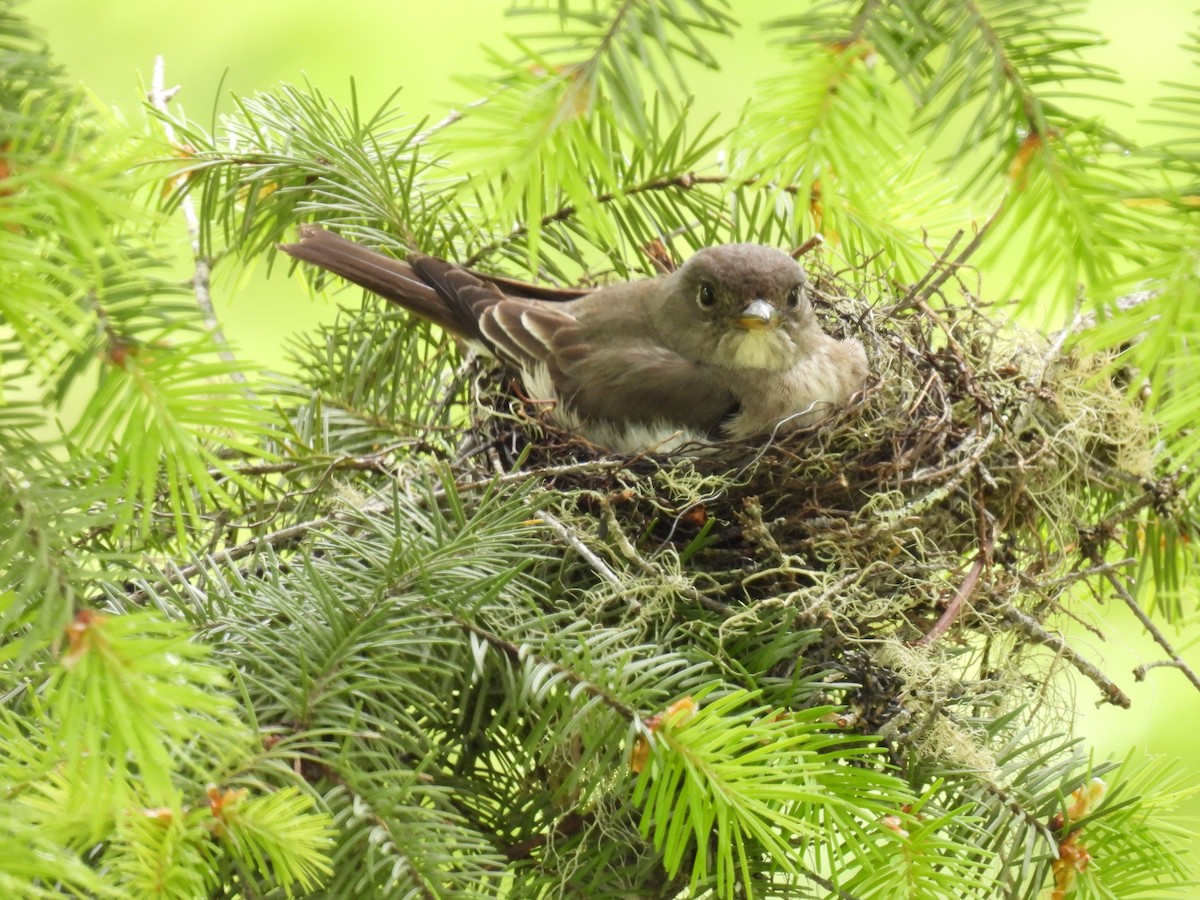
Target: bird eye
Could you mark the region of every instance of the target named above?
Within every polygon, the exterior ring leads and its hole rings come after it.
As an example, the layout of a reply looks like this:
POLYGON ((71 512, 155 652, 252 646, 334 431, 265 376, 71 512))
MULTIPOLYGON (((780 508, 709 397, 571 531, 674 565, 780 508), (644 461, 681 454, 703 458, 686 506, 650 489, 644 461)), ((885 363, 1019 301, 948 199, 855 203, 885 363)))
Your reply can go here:
POLYGON ((797 285, 788 292, 786 300, 787 306, 791 309, 796 309, 800 304, 802 295, 802 291, 801 287, 797 285))
POLYGON ((701 283, 699 290, 697 300, 700 307, 705 309, 710 308, 716 304, 717 298, 714 287, 708 283, 701 283))

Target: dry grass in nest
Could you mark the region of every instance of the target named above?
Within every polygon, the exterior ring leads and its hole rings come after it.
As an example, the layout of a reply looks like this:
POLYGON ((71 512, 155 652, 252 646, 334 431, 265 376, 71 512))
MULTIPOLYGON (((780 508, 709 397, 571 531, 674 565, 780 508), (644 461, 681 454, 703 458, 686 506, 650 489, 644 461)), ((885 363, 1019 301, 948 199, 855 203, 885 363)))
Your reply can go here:
POLYGON ((816 281, 818 312, 830 334, 859 337, 867 348, 872 375, 860 399, 815 428, 765 439, 759 447, 729 446, 693 456, 607 458, 547 425, 536 407, 493 394, 479 398, 494 411, 477 424, 492 434, 492 466, 508 469, 523 452, 522 470, 551 484, 557 508, 548 513, 561 538, 580 552, 581 564, 564 572, 568 588, 584 593, 596 585, 633 611, 668 594, 723 617, 722 629, 789 626, 818 629, 824 638, 805 652, 805 671, 840 671, 859 684, 877 683, 877 695, 861 687, 856 706, 875 730, 894 720, 897 696, 960 694, 966 673, 995 692, 1045 682, 1046 654, 1037 675, 1020 669, 1030 647, 1042 644, 1092 678, 1110 702, 1129 703, 1109 678, 1040 624, 1076 586, 1111 564, 1126 524, 1148 506, 1170 502, 1171 490, 1151 480, 1152 427, 1108 373, 1107 360, 1072 356, 1069 333, 1050 339, 1015 328, 1000 311, 984 308, 969 296, 934 311, 922 301, 898 304, 884 283, 876 283, 861 300, 828 272, 816 281), (617 578, 605 559, 623 559, 646 578, 617 578), (938 660, 971 658, 946 676, 938 660))

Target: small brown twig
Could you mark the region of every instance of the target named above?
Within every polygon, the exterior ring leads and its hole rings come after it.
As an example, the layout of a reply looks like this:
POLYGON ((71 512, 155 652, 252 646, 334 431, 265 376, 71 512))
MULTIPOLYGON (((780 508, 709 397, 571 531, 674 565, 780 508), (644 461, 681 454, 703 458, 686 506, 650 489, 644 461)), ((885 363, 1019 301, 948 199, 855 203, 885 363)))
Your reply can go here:
POLYGON ((790 255, 795 259, 799 259, 821 245, 826 241, 821 233, 814 233, 813 235, 792 251, 790 255))
POLYGON ((991 552, 981 549, 955 595, 932 628, 915 645, 921 647, 929 646, 945 633, 959 616, 963 607, 974 591, 985 567, 985 561, 991 552))
POLYGON ((534 851, 548 844, 555 837, 571 837, 577 833, 595 817, 591 814, 585 815, 574 812, 570 812, 552 826, 550 830, 533 836, 525 840, 503 849, 505 856, 511 861, 525 860, 531 858, 534 851))
POLYGON ((835 894, 842 900, 859 900, 858 896, 850 893, 838 887, 835 883, 811 870, 805 867, 801 867, 799 871, 801 875, 825 890, 835 894))
POLYGON ((1168 667, 1171 668, 1181 668, 1180 664, 1174 660, 1158 660, 1138 665, 1134 670, 1135 679, 1140 682, 1144 680, 1147 673, 1152 669, 1168 667))
POLYGON ((942 252, 921 278, 915 283, 897 306, 897 310, 906 309, 916 305, 919 296, 923 297, 920 291, 940 272, 946 269, 948 258, 964 235, 964 233, 960 228, 951 238, 942 252))
POLYGON ((926 303, 954 273, 961 269, 982 244, 983 240, 1005 209, 1005 202, 1003 199, 989 218, 954 260, 948 264, 944 262, 963 235, 960 230, 951 240, 946 249, 922 279, 913 286, 905 297, 895 308, 893 312, 926 303))
MULTIPOLYGON (((629 461, 622 459, 597 459, 568 464, 544 466, 531 469, 508 472, 490 477, 466 481, 457 481, 454 486, 455 490, 462 491, 484 490, 495 486, 516 483, 523 483, 533 480, 607 473, 627 468, 629 461)), ((438 488, 433 492, 433 496, 442 496, 445 492, 443 488, 438 488)))

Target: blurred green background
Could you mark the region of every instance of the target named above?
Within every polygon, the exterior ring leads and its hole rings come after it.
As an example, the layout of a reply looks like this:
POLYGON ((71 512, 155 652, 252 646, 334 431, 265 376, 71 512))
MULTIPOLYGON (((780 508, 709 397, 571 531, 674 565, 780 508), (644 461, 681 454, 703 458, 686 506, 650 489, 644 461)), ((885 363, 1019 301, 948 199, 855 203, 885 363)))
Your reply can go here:
MULTIPOLYGON (((505 0, 459 0, 417 3, 410 0, 355 0, 334 5, 325 0, 209 0, 205 3, 168 3, 157 0, 118 0, 90 5, 73 0, 30 0, 23 9, 48 39, 57 60, 105 106, 117 108, 130 121, 141 121, 142 85, 149 81, 155 55, 165 56, 167 85, 182 85, 176 105, 204 124, 231 106, 229 94, 244 94, 306 79, 329 96, 348 102, 353 77, 361 106, 373 110, 400 86, 395 103, 410 114, 411 123, 438 119, 476 98, 454 84, 454 74, 486 72, 481 43, 503 50, 502 36, 529 24, 505 17, 505 0)), ((1200 778, 1200 758, 1191 729, 1200 712, 1200 696, 1174 670, 1158 668, 1139 684, 1130 673, 1137 663, 1162 657, 1123 609, 1096 610, 1109 621, 1107 643, 1080 632, 1072 639, 1106 670, 1134 700, 1131 711, 1096 705, 1097 693, 1091 683, 1076 683, 1072 695, 1051 695, 1045 702, 1063 710, 1064 724, 1076 705, 1086 712, 1079 732, 1100 755, 1122 756, 1132 748, 1177 757, 1200 778)), ((1084 107, 1140 143, 1152 143, 1163 135, 1150 101, 1165 92, 1161 82, 1197 83, 1197 68, 1179 46, 1187 31, 1200 27, 1192 0, 1160 0, 1131 4, 1122 0, 1094 0, 1080 22, 1109 39, 1088 55, 1120 72, 1125 84, 1104 88, 1119 104, 1084 107)), ((219 270, 214 287, 216 307, 233 342, 250 358, 269 368, 283 367, 285 338, 332 316, 333 304, 311 299, 299 280, 285 278, 281 267, 268 282, 261 267, 247 271, 219 270)), ((759 32, 758 23, 792 10, 792 3, 734 0, 732 10, 746 27, 731 41, 711 43, 725 65, 722 71, 688 73, 701 119, 713 114, 734 115, 753 94, 755 81, 784 67, 784 53, 759 32)), ((1166 629, 1194 666, 1200 666, 1194 626, 1191 646, 1186 634, 1166 629)), ((1095 602, 1083 597, 1078 607, 1090 615, 1095 602)), ((1184 599, 1184 609, 1197 606, 1194 596, 1184 599)))

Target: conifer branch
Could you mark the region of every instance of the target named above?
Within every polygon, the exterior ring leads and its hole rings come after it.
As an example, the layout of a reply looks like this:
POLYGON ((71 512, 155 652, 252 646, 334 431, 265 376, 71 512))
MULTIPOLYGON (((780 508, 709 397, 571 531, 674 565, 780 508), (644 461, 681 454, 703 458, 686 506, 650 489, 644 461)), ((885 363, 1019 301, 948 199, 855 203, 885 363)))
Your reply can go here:
POLYGON ((128 594, 127 599, 132 604, 141 604, 154 595, 159 584, 183 584, 208 570, 213 563, 231 564, 254 554, 265 548, 277 549, 298 543, 317 529, 334 522, 335 516, 323 516, 293 525, 256 537, 234 546, 213 552, 209 563, 196 563, 185 566, 169 565, 165 571, 161 572, 159 580, 128 594))
POLYGON ((1190 359, 1195 329, 1194 90, 1165 101, 1184 136, 1145 153, 1143 171, 1109 152, 1122 138, 1058 104, 1113 77, 1089 61, 1080 3, 817 3, 779 22, 790 51, 741 124, 687 122, 686 67, 720 62, 706 42, 734 24, 721 0, 529 0, 513 10, 537 22, 505 49, 487 48, 496 71, 464 83, 477 100, 402 129, 394 96, 373 113, 332 102, 309 83, 238 99, 216 131, 173 117, 160 58, 148 98, 192 244, 192 294, 152 275, 154 219, 139 220, 144 152, 66 96, 42 49, 0 2, 0 103, 13 121, 0 146, 0 353, 4 386, 29 369, 57 410, 82 375, 100 372, 77 430, 53 448, 32 436, 53 414, 0 403, 0 616, 11 651, 0 651, 0 761, 1 883, 19 892, 131 893, 457 896, 826 894, 837 897, 1038 895, 1078 861, 1093 892, 1190 896, 1190 867, 1161 811, 1184 786, 1151 765, 1117 771, 1106 803, 1077 801, 1107 769, 1080 740, 1059 738, 1043 703, 1067 663, 1118 706, 1131 699, 1045 617, 1070 614, 1078 586, 1121 596, 1170 657, 1140 665, 1198 676, 1137 598, 1129 566, 1178 612, 1196 575, 1194 481, 1180 467, 1196 450, 1190 359), (269 253, 282 232, 315 219, 358 240, 577 283, 593 272, 671 271, 675 247, 746 241, 808 250, 823 232, 831 250, 804 260, 822 329, 863 343, 872 373, 858 398, 814 427, 664 455, 617 458, 554 427, 505 378, 459 357, 425 327, 364 307, 300 340, 265 412, 247 403, 212 304, 211 265, 269 253), (1047 340, 1001 319, 1009 292, 983 251, 1018 244, 1029 306, 1043 285, 1074 318, 1047 340), (918 160, 937 131, 959 136, 977 170, 957 182, 992 212, 977 229, 940 168, 918 160), (200 797, 209 779, 223 786, 167 821, 151 797, 200 797), (1112 302, 1136 281, 1145 301, 1112 302), (1150 189, 1164 167, 1179 190, 1150 189))
POLYGON ((453 109, 444 117, 429 128, 414 135, 410 142, 410 146, 419 146, 426 143, 442 131, 460 121, 473 110, 483 106, 492 98, 484 96, 466 104, 461 110, 453 109))
MULTIPOLYGON (((514 666, 520 666, 526 657, 531 658, 561 675, 573 686, 598 699, 631 725, 640 723, 642 719, 638 713, 614 694, 572 669, 492 632, 460 616, 451 614, 450 618, 465 631, 484 641, 504 654, 514 666)), ((444 610, 433 608, 439 616, 447 614, 444 610)))
MULTIPOLYGON (((607 204, 646 192, 678 190, 688 191, 699 185, 722 185, 730 181, 727 175, 697 175, 692 172, 655 179, 623 189, 619 193, 606 190, 596 195, 594 202, 599 205, 607 204)), ((487 256, 524 237, 529 233, 529 226, 521 223, 503 237, 488 243, 472 252, 461 264, 468 267, 475 266, 487 256)), ((565 221, 577 215, 579 210, 575 204, 567 203, 540 218, 539 230, 554 224, 565 221)), ((744 182, 748 185, 753 182, 744 182)))
POLYGON ((564 542, 578 553, 596 572, 602 579, 612 585, 617 585, 621 583, 619 576, 590 549, 577 534, 573 533, 568 527, 545 511, 540 509, 534 514, 540 519, 544 521, 564 542))
POLYGON ((980 8, 976 0, 964 0, 963 5, 974 21, 984 41, 994 56, 1003 74, 1019 100, 1028 127, 1032 132, 1040 134, 1044 131, 1044 122, 1036 96, 1029 88, 1024 77, 1014 64, 1007 51, 988 18, 980 8))

